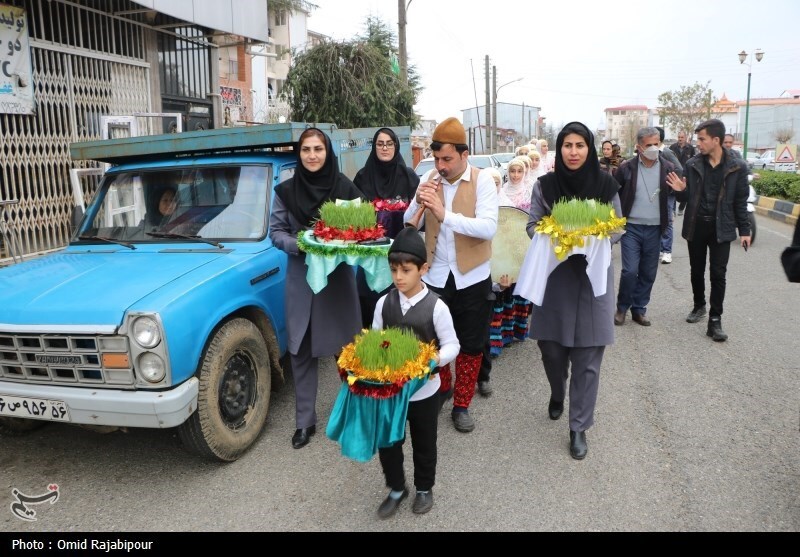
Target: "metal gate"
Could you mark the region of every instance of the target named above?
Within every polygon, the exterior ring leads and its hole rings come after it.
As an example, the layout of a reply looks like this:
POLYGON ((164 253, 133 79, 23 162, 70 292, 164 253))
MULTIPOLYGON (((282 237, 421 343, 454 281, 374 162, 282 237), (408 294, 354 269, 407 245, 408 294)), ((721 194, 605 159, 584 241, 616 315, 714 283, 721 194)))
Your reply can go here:
MULTIPOLYGON (((6 205, 0 216, 25 256, 59 249, 68 243, 72 231, 71 212, 74 203, 69 171, 76 165, 69 157, 69 143, 101 139, 101 116, 150 112, 150 64, 145 61, 145 47, 142 29, 135 25, 118 20, 93 8, 96 2, 85 0, 86 7, 70 2, 64 4, 39 0, 4 0, 4 3, 26 7, 31 33, 31 55, 37 112, 34 116, 0 114, 0 201, 19 200, 18 204, 6 205)), ((0 265, 13 262, 9 248, 13 243, 0 241, 0 265)), ((83 180, 84 197, 90 199, 97 187, 98 177, 83 180)), ((115 8, 130 7, 130 3, 123 0, 111 0, 115 8)), ((144 117, 139 125, 146 130, 153 124, 144 117)))

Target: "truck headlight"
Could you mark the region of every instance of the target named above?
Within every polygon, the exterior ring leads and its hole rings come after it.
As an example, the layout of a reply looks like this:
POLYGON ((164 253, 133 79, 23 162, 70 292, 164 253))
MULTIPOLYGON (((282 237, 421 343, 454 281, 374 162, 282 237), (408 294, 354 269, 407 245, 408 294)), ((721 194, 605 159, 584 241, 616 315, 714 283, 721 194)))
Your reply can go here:
POLYGON ((166 372, 166 367, 164 362, 158 355, 148 352, 141 354, 138 360, 137 372, 145 379, 149 382, 156 383, 164 379, 166 372))
POLYGON ((153 348, 159 344, 161 340, 160 330, 157 322, 150 317, 143 316, 138 318, 133 322, 132 329, 133 337, 140 346, 149 349, 153 348))

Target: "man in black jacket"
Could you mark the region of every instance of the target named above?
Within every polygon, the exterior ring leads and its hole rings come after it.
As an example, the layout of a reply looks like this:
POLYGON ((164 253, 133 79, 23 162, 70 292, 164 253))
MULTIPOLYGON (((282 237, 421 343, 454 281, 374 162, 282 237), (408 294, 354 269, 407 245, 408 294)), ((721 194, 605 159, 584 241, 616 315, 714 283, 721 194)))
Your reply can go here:
MULTIPOLYGON (((682 167, 685 167, 688 160, 696 154, 695 148, 689 143, 687 143, 687 136, 685 132, 682 131, 678 133, 678 142, 671 145, 669 148, 677 157, 682 167)), ((685 202, 679 202, 678 206, 677 215, 679 216, 683 215, 686 204, 685 202)))
POLYGON ((676 191, 677 200, 687 202, 686 217, 683 222, 682 235, 687 241, 689 253, 694 306, 685 321, 692 323, 699 322, 706 313, 705 282, 704 278, 707 253, 709 258, 710 290, 710 306, 707 336, 718 342, 728 339, 721 326, 726 283, 726 273, 730 252, 730 244, 737 238, 737 228, 742 246, 746 251, 750 244, 750 230, 746 204, 749 193, 747 165, 740 159, 734 158, 722 146, 725 133, 724 125, 720 120, 712 119, 700 124, 695 131, 700 154, 690 159, 684 166, 684 180, 675 173, 668 175, 667 184, 676 191))

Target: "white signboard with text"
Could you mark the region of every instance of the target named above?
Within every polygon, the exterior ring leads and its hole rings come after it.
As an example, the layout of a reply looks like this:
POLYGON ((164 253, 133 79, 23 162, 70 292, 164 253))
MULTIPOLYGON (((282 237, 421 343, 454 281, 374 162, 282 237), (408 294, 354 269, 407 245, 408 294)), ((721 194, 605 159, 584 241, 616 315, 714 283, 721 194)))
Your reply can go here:
POLYGON ((35 114, 35 108, 29 42, 29 33, 27 22, 26 11, 21 8, 0 4, 0 113, 21 114, 35 114))

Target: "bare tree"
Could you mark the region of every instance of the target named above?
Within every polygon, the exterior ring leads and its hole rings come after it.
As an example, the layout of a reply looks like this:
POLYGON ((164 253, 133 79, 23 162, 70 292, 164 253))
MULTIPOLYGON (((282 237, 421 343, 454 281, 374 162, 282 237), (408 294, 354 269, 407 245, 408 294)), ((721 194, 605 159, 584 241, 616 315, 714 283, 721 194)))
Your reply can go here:
POLYGON ((620 129, 617 140, 621 147, 624 156, 628 156, 633 154, 633 150, 636 143, 637 134, 639 127, 637 119, 629 116, 620 129))
POLYGON ((787 128, 780 128, 776 130, 773 134, 774 139, 779 143, 790 143, 795 134, 794 130, 791 126, 787 128))
POLYGON ((681 86, 679 90, 665 92, 658 96, 658 101, 660 106, 658 110, 661 121, 665 127, 669 127, 677 131, 683 131, 690 135, 699 123, 712 117, 712 110, 718 99, 713 96, 713 91, 709 88, 710 80, 706 84, 696 83, 690 86, 681 86))

